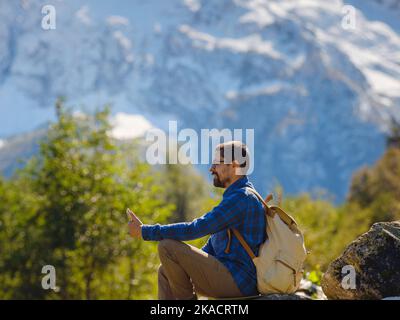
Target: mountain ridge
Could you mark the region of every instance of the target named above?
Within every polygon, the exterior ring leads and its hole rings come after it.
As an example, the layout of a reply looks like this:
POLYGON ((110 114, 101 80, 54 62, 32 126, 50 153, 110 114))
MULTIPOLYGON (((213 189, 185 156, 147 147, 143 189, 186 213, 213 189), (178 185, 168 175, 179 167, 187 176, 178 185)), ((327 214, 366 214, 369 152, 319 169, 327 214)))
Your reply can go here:
MULTIPOLYGON (((102 22, 93 18, 94 1, 77 7, 61 1, 56 30, 44 31, 34 27, 41 17, 31 17, 27 11, 39 9, 45 1, 29 1, 30 10, 8 3, 1 3, 0 38, 5 37, 0 64, 0 104, 5 116, 4 128, 13 129, 12 122, 18 123, 17 113, 31 115, 36 109, 36 120, 45 115, 50 106, 59 95, 66 96, 71 105, 95 106, 112 101, 116 112, 142 115, 155 126, 166 129, 168 120, 178 120, 180 127, 189 127, 199 132, 202 128, 255 129, 256 168, 254 178, 256 186, 265 193, 273 187, 274 181, 279 181, 290 194, 322 187, 343 200, 352 174, 359 166, 371 164, 382 154, 385 147, 385 137, 391 117, 400 118, 400 42, 399 29, 393 29, 389 12, 379 21, 368 19, 371 12, 354 2, 356 13, 356 29, 345 30, 342 26, 344 2, 295 1, 233 1, 171 1, 167 6, 153 0, 145 3, 132 1, 132 11, 114 12, 102 22), (12 23, 14 18, 24 21, 16 26, 12 23), (5 112, 5 107, 18 112, 5 112)), ((378 2, 371 0, 371 6, 377 6, 384 12, 397 5, 397 1, 378 2)))

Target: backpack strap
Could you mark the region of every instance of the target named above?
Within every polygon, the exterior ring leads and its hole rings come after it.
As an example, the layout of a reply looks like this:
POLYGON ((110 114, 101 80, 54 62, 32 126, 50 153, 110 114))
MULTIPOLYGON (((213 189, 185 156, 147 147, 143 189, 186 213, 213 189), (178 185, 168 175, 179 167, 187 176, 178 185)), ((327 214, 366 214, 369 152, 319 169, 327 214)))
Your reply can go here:
POLYGON ((293 225, 297 226, 297 224, 293 217, 292 217, 279 207, 277 206, 271 206, 270 209, 273 212, 277 213, 280 218, 285 224, 291 228, 292 228, 293 225))
MULTIPOLYGON (((272 194, 268 195, 265 201, 257 191, 251 188, 247 187, 248 190, 257 196, 257 197, 263 204, 265 208, 265 214, 268 216, 274 217, 277 213, 280 218, 292 231, 294 230, 298 232, 297 228, 297 224, 295 220, 283 210, 277 206, 268 206, 268 202, 272 199, 272 194)), ((233 233, 238 239, 241 244, 252 260, 256 257, 252 250, 242 236, 239 231, 234 228, 232 228, 233 233)), ((231 229, 228 229, 228 244, 225 253, 229 253, 231 240, 231 229)))
POLYGON ((234 228, 232 228, 232 230, 235 235, 252 260, 257 257, 255 255, 247 243, 242 236, 239 231, 234 228))
POLYGON ((268 195, 264 201, 263 197, 254 189, 249 187, 246 187, 246 190, 253 193, 262 203, 264 206, 266 215, 268 215, 272 217, 274 217, 274 213, 271 209, 270 211, 270 207, 267 203, 273 199, 273 195, 271 194, 268 195))
POLYGON ((228 242, 226 248, 224 252, 227 254, 230 252, 231 236, 231 229, 229 229, 227 230, 228 238, 228 242))
POLYGON ((268 203, 271 199, 272 201, 272 194, 268 195, 265 201, 262 197, 255 189, 249 187, 245 188, 256 195, 258 199, 262 202, 265 208, 266 212, 266 214, 272 217, 274 217, 276 213, 277 214, 283 222, 291 228, 293 225, 297 226, 297 224, 293 217, 289 215, 283 210, 278 206, 268 206, 267 202, 268 203))

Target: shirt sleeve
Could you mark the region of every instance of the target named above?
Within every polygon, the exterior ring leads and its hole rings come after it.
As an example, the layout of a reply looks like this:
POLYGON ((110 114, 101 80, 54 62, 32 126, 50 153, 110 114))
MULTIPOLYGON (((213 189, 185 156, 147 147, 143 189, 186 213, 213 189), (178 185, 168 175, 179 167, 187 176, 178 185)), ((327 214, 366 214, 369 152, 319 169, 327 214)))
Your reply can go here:
POLYGON ((215 252, 211 242, 211 237, 210 237, 207 242, 201 249, 205 252, 211 255, 215 256, 215 252))
POLYGON ((220 204, 201 217, 196 219, 191 222, 187 222, 164 225, 157 224, 153 225, 142 225, 142 236, 144 240, 157 241, 165 239, 172 239, 176 240, 187 241, 203 237, 209 234, 213 234, 236 225, 241 221, 243 216, 247 209, 247 198, 245 194, 240 192, 236 192, 231 195, 224 197, 220 204))

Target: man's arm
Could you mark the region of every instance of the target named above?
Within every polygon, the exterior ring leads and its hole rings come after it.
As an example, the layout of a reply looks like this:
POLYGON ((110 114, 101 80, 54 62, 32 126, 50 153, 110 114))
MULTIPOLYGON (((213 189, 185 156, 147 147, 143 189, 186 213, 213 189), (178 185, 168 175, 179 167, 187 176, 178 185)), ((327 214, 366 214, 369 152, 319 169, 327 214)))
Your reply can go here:
POLYGON ((240 192, 237 192, 223 199, 220 204, 211 211, 201 217, 196 219, 189 223, 178 223, 166 225, 162 225, 158 224, 154 225, 142 225, 141 230, 143 239, 146 240, 159 241, 163 239, 171 239, 185 241, 196 239, 209 234, 213 234, 225 229, 232 227, 242 220, 242 216, 246 212, 247 206, 247 198, 245 194, 240 192))

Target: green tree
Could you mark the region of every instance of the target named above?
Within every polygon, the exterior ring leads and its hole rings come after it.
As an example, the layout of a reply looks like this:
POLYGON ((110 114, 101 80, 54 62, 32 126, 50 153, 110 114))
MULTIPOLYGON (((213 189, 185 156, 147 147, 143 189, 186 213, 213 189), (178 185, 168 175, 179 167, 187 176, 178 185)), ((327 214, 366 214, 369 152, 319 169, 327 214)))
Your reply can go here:
POLYGON ((171 222, 182 222, 199 216, 199 214, 206 213, 200 211, 205 203, 211 195, 212 191, 203 177, 194 170, 193 166, 189 164, 185 165, 181 164, 166 164, 162 169, 161 181, 160 182, 165 188, 165 201, 174 205, 175 207, 173 214, 171 217, 171 222))
POLYGON ((295 218, 304 234, 306 247, 310 254, 308 256, 306 260, 306 270, 325 270, 329 263, 338 256, 350 242, 363 233, 367 231, 370 223, 370 212, 355 203, 346 203, 338 207, 336 207, 329 201, 322 198, 314 200, 306 193, 301 195, 284 199, 282 206, 285 210, 295 218))
MULTIPOLYGON (((46 140, 42 143, 39 156, 33 160, 8 183, 9 191, 1 193, 2 200, 0 239, 9 244, 9 248, 0 252, 0 268, 6 272, 1 274, 0 278, 11 290, 4 290, 0 294, 8 298, 88 299, 105 298, 137 298, 154 295, 154 276, 157 266, 155 244, 151 243, 144 245, 139 241, 130 241, 127 231, 125 209, 129 206, 140 215, 144 222, 165 222, 172 208, 166 204, 149 166, 136 160, 133 165, 128 155, 120 150, 108 134, 110 130, 108 108, 80 118, 75 117, 65 109, 61 100, 57 104, 57 121, 50 129, 46 140), (58 292, 46 291, 41 288, 41 268, 47 264, 56 266, 58 292)), ((5 183, 1 181, 0 187, 3 192, 5 183)))
MULTIPOLYGON (((10 181, 2 181, 0 189, 0 241, 1 245, 0 254, 0 298, 42 298, 44 295, 44 291, 41 287, 38 275, 42 271, 38 268, 34 268, 36 262, 43 265, 43 259, 46 251, 42 247, 42 231, 41 227, 43 220, 38 215, 40 204, 40 200, 34 194, 32 185, 25 175, 20 174, 10 181)), ((28 166, 26 171, 31 170, 28 166)))
POLYGON ((395 148, 400 149, 400 120, 398 120, 393 117, 392 116, 390 127, 390 131, 388 135, 386 140, 387 142, 387 147, 390 148, 395 148))
POLYGON ((397 220, 400 219, 400 149, 395 147, 390 147, 374 166, 360 169, 353 177, 348 198, 350 202, 358 203, 363 208, 370 208, 372 216, 372 222, 397 220))

